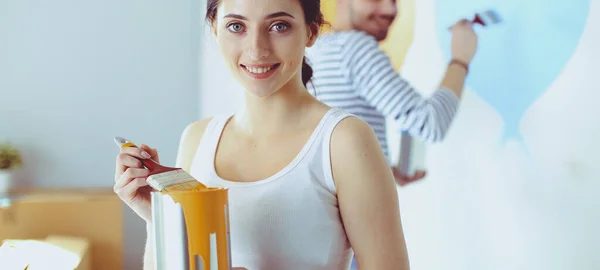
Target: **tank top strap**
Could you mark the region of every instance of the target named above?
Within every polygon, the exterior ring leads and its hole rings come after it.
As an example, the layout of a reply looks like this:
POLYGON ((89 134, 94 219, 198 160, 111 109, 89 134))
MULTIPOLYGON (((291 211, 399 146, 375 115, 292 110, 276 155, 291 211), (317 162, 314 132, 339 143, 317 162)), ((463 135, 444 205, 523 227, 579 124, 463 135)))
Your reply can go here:
POLYGON ((233 115, 218 115, 213 118, 207 127, 205 131, 206 141, 207 145, 205 146, 205 150, 213 157, 216 153, 217 147, 226 124, 233 115))
POLYGON ((214 156, 216 152, 219 141, 225 125, 231 116, 232 115, 218 115, 213 117, 206 127, 196 151, 191 170, 197 175, 203 178, 211 170, 207 170, 212 166, 214 156))

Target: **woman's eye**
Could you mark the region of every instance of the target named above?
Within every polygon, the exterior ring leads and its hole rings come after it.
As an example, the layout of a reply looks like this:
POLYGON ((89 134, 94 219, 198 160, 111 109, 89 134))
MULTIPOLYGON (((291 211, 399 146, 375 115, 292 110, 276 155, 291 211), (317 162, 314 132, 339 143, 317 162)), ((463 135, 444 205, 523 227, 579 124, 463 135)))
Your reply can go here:
POLYGON ((277 32, 282 32, 287 30, 289 26, 287 24, 281 23, 277 23, 279 24, 276 24, 272 26, 272 30, 276 31, 277 32))
POLYGON ((232 32, 237 33, 241 31, 243 31, 243 25, 239 23, 232 23, 227 26, 227 29, 232 32))

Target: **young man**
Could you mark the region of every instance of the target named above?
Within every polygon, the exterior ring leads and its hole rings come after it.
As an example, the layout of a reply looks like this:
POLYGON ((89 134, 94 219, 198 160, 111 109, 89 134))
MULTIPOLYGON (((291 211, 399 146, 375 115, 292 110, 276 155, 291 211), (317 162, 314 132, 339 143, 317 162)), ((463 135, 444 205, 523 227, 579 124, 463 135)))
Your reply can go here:
MULTIPOLYGON (((311 93, 329 106, 342 108, 369 123, 375 132, 386 156, 390 161, 386 135, 386 118, 391 117, 397 122, 398 131, 406 131, 411 135, 427 142, 437 142, 443 140, 456 113, 468 68, 477 48, 477 37, 470 22, 462 19, 452 27, 452 59, 449 63, 443 79, 437 91, 427 98, 423 97, 403 78, 397 73, 386 53, 380 49, 379 43, 386 38, 389 29, 397 15, 397 4, 395 0, 337 0, 336 20, 333 24, 334 32, 324 34, 313 47, 307 50, 307 57, 314 70, 313 79, 308 88, 311 93)), ((425 172, 419 172, 410 178, 403 176, 394 168, 394 174, 398 183, 402 185, 421 179, 425 176, 425 172)))

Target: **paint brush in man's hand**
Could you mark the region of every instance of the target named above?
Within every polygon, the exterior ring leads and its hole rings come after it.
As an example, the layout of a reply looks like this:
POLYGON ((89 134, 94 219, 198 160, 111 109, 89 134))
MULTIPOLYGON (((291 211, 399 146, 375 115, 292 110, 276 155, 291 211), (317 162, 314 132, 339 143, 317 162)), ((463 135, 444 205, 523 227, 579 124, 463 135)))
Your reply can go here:
MULTIPOLYGON (((474 17, 470 22, 474 24, 478 24, 484 26, 484 27, 492 25, 501 23, 503 20, 502 18, 496 10, 490 9, 483 12, 476 13, 474 17)), ((451 30, 452 27, 447 28, 451 30)))

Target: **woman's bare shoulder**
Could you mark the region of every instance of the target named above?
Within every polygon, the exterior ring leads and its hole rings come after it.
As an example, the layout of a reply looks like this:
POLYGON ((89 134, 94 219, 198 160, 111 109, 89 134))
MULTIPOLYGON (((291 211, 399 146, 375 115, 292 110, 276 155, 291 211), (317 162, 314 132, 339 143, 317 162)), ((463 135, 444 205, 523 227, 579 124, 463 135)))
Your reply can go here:
POLYGON ((333 131, 331 141, 331 147, 332 151, 340 151, 344 152, 351 151, 356 151, 349 148, 357 148, 349 146, 359 146, 366 145, 370 147, 376 146, 378 148, 380 147, 376 136, 371 126, 363 120, 355 116, 350 115, 339 122, 333 131))

